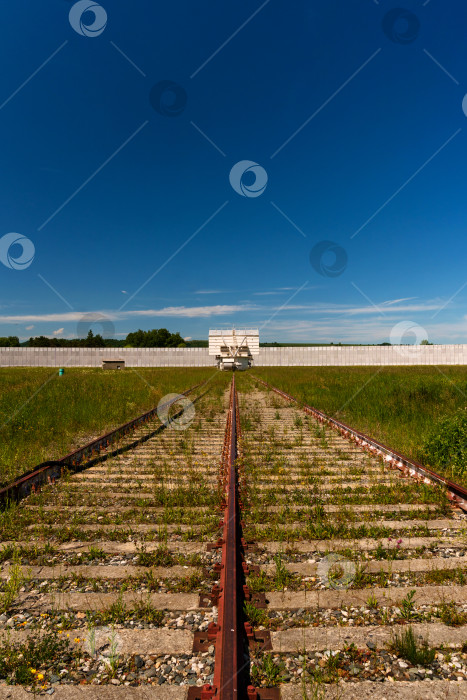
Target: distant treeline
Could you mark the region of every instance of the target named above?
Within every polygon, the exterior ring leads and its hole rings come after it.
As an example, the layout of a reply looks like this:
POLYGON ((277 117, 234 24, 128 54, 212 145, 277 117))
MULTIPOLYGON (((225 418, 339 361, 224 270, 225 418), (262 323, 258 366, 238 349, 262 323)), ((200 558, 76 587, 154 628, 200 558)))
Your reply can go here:
POLYGON ((90 329, 86 338, 78 339, 49 338, 44 336, 32 337, 26 342, 20 343, 19 338, 15 336, 4 337, 0 337, 0 347, 85 347, 89 348, 96 347, 159 347, 186 347, 191 346, 189 342, 185 342, 179 333, 170 333, 166 328, 144 331, 140 330, 128 334, 124 340, 108 339, 99 334, 95 334, 90 329))
MULTIPOLYGON (((139 330, 128 334, 124 340, 106 339, 99 334, 94 335, 91 329, 86 338, 69 340, 60 338, 50 338, 43 336, 31 338, 27 342, 20 343, 18 336, 0 337, 0 347, 131 347, 135 348, 152 347, 169 347, 173 348, 196 347, 208 348, 208 340, 196 340, 184 341, 179 333, 170 333, 166 328, 145 331, 139 330)), ((340 346, 375 346, 375 344, 317 343, 293 343, 261 342, 259 347, 317 347, 340 346)), ((390 342, 384 342, 376 345, 385 346, 391 346, 390 342)), ((422 340, 421 345, 432 345, 426 340, 422 340)))
POLYGON ((80 339, 74 339, 50 338, 42 336, 31 338, 27 342, 22 344, 23 347, 122 347, 121 341, 110 339, 105 339, 99 334, 95 334, 90 330, 86 338, 80 339))
MULTIPOLYGON (((260 347, 327 347, 331 346, 346 347, 366 347, 370 346, 374 348, 375 344, 365 343, 361 344, 353 343, 342 343, 340 342, 336 343, 332 342, 328 343, 301 343, 285 342, 281 343, 273 341, 275 342, 259 342, 260 347)), ((389 346, 392 344, 388 342, 383 342, 375 346, 389 346)))

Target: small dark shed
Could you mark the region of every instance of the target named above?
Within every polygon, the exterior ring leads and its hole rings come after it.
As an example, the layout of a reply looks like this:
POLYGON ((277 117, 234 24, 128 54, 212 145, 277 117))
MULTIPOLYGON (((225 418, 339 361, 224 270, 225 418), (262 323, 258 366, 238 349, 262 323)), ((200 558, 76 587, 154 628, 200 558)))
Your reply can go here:
POLYGON ((105 369, 119 370, 125 368, 125 361, 123 360, 103 360, 102 363, 102 368, 105 369))

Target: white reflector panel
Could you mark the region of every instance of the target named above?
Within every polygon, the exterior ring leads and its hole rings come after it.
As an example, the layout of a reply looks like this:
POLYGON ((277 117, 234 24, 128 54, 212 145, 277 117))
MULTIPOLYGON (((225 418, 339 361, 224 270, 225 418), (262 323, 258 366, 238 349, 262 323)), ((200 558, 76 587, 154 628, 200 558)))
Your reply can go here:
POLYGON ((235 329, 231 330, 209 330, 209 355, 220 355, 224 357, 232 357, 246 355, 259 355, 259 333, 258 329, 235 329))

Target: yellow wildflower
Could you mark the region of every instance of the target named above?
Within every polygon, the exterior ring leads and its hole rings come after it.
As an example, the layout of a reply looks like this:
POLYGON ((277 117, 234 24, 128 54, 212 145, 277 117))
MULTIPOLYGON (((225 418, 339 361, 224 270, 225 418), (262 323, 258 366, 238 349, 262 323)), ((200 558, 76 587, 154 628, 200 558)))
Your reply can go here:
POLYGON ((30 672, 33 674, 36 674, 37 673, 36 669, 32 668, 30 668, 30 672))
POLYGON ((37 679, 39 680, 43 680, 44 676, 44 674, 40 673, 37 674, 37 679))

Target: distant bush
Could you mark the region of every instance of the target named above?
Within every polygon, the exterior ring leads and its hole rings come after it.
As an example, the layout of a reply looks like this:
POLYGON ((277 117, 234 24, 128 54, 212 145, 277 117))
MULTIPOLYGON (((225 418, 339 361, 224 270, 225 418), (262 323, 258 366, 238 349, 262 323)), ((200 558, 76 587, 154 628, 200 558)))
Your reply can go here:
POLYGON ((18 347, 20 346, 19 339, 17 336, 10 336, 8 337, 0 337, 0 347, 18 347))
POLYGON ((467 469, 467 408, 463 408, 452 416, 439 419, 425 441, 421 452, 424 463, 434 468, 441 467, 455 476, 463 476, 467 469))
POLYGON ((154 329, 147 331, 140 330, 128 334, 125 341, 125 347, 131 347, 187 347, 179 333, 170 333, 167 329, 163 328, 161 329, 154 329))

